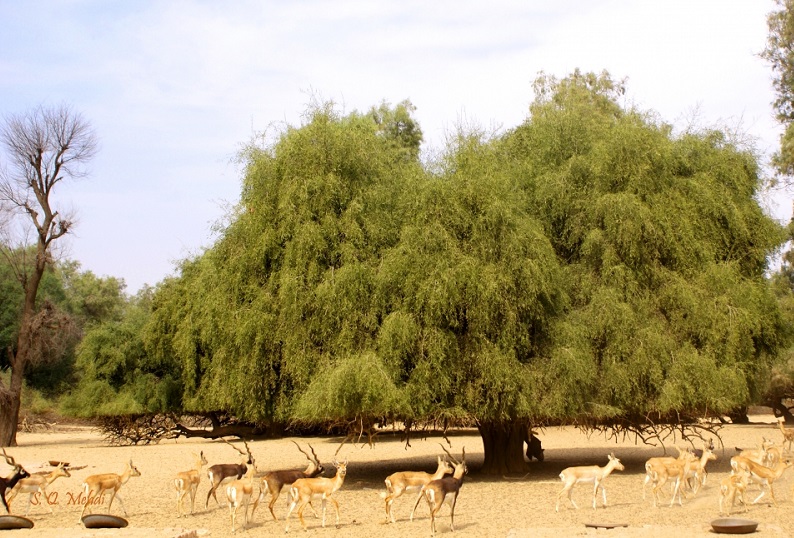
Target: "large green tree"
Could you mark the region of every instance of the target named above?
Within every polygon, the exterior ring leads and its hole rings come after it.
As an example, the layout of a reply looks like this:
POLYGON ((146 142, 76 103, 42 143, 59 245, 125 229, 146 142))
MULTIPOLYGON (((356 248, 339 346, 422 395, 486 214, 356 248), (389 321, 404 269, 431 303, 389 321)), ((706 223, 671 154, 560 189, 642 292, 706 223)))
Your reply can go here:
POLYGON ((270 146, 248 148, 241 203, 216 244, 201 256, 185 262, 180 275, 157 290, 145 338, 150 353, 175 357, 181 366, 184 406, 191 411, 225 410, 257 423, 300 421, 329 424, 448 420, 477 424, 485 446, 485 473, 523 471, 522 441, 527 421, 575 420, 592 422, 674 420, 676 416, 725 412, 751 401, 785 337, 782 317, 764 276, 767 257, 784 239, 782 228, 762 212, 755 198, 761 185, 756 158, 718 131, 675 133, 651 114, 619 106, 622 85, 606 75, 576 73, 564 80, 540 77, 528 119, 516 129, 492 138, 476 132, 458 132, 431 171, 419 163, 409 106, 391 112, 388 107, 341 117, 330 104, 312 108, 302 126, 285 130, 270 146))
POLYGON ((545 76, 537 80, 539 98, 532 106, 530 119, 505 140, 516 159, 536 215, 541 220, 560 260, 564 260, 566 289, 571 305, 555 322, 552 347, 542 361, 546 390, 539 395, 545 414, 584 420, 669 420, 676 416, 727 412, 758 398, 765 377, 789 334, 765 275, 767 259, 785 240, 785 230, 763 212, 756 199, 762 184, 757 157, 716 130, 675 134, 653 115, 618 106, 623 87, 606 75, 576 73, 562 82, 545 76))

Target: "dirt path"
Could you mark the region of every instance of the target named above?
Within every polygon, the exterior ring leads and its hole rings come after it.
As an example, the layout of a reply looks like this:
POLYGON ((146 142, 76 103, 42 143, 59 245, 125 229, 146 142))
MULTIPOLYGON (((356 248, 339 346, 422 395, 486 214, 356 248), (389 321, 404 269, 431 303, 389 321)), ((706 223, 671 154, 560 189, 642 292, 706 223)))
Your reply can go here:
MULTIPOLYGON (((709 523, 718 516, 718 482, 729 473, 729 458, 735 454, 734 447, 758 446, 763 435, 779 442, 783 438, 770 417, 755 417, 767 423, 725 427, 721 432, 724 446, 717 446, 718 461, 710 463, 708 483, 694 498, 685 499, 683 506, 652 508, 650 497, 642 499, 645 460, 664 451, 631 441, 617 443, 597 435, 588 437, 572 427, 548 428, 540 434, 547 455, 544 464, 533 463, 530 475, 524 478, 485 478, 476 472, 482 461, 482 444, 473 431, 451 437, 455 454, 465 445, 471 472, 464 482, 456 510, 456 536, 558 538, 570 536, 619 537, 668 537, 714 536, 709 523), (555 512, 555 499, 562 486, 557 474, 567 466, 592 464, 605 465, 609 451, 621 459, 626 468, 605 480, 609 507, 591 509, 592 486, 576 485, 572 494, 580 509, 562 503, 560 513, 555 512), (610 530, 585 528, 586 522, 626 523, 628 527, 610 530)), ((185 439, 141 447, 107 447, 96 432, 83 428, 59 428, 57 432, 19 434, 20 446, 9 452, 31 471, 51 460, 68 461, 73 466, 86 466, 50 486, 52 515, 41 501, 29 511, 36 528, 13 533, 14 537, 41 536, 85 537, 92 536, 231 536, 228 508, 219 508, 212 499, 204 509, 208 488, 205 475, 199 488, 196 514, 179 520, 176 516, 175 495, 170 478, 178 471, 189 469, 194 461, 190 452, 203 450, 210 464, 237 462, 237 455, 225 443, 185 439), (87 475, 105 472, 121 472, 131 458, 143 475, 132 479, 120 491, 129 514, 130 527, 122 530, 87 531, 80 523, 80 485, 87 475)), ((308 532, 303 532, 296 518, 292 521, 290 533, 299 536, 369 537, 387 533, 392 536, 430 536, 427 505, 421 504, 414 522, 407 520, 416 495, 407 494, 395 502, 396 525, 386 525, 380 492, 384 491, 383 478, 396 470, 434 470, 439 439, 415 440, 409 450, 395 437, 384 436, 374 448, 345 445, 338 457, 349 459, 347 480, 336 496, 340 504, 341 526, 335 530, 333 508, 329 505, 327 529, 307 511, 308 532)), ((793 472, 789 470, 775 487, 779 506, 761 503, 735 515, 759 521, 759 536, 790 537, 794 531, 793 472)), ((306 461, 289 438, 249 443, 261 469, 304 467, 306 461)), ((236 533, 243 536, 272 536, 285 534, 283 521, 274 522, 265 506, 260 506, 246 532, 236 533)), ((339 438, 314 438, 309 440, 332 475, 332 458, 339 445, 339 438)), ((448 511, 445 507, 438 528, 440 535, 450 535, 448 511)), ((277 504, 277 513, 283 520, 288 508, 286 490, 277 504)), ((25 512, 28 498, 20 496, 11 508, 19 515, 25 512)), ((117 501, 109 513, 124 515, 117 501)), ((2 463, 0 474, 8 474, 8 467, 2 463)), ((757 487, 753 487, 748 498, 757 496, 757 487)))

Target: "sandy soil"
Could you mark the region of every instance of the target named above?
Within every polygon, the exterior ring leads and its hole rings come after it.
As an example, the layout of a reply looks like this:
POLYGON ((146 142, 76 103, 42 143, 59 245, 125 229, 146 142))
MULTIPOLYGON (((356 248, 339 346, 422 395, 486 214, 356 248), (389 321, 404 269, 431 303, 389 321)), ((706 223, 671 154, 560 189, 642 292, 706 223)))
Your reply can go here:
MULTIPOLYGON (((783 438, 769 416, 749 425, 724 427, 721 431, 723 446, 717 446, 718 461, 710 463, 708 484, 693 498, 685 499, 683 506, 652 508, 650 497, 642 499, 645 460, 664 453, 662 449, 629 440, 617 442, 597 434, 589 437, 572 427, 546 429, 539 435, 546 450, 546 462, 533 464, 527 477, 495 478, 481 476, 476 472, 482 461, 482 444, 475 432, 463 432, 450 438, 456 453, 465 445, 470 469, 456 507, 456 536, 533 537, 595 536, 600 537, 714 536, 709 522, 718 517, 718 484, 729 472, 729 460, 736 448, 758 446, 763 435, 779 442, 783 438), (611 451, 625 464, 625 471, 615 473, 605 481, 609 506, 591 509, 592 487, 576 485, 572 496, 581 509, 565 504, 555 513, 555 497, 562 487, 557 474, 568 465, 605 464, 611 451), (629 526, 610 530, 586 528, 585 523, 625 523, 629 526)), ((42 501, 32 507, 28 517, 35 522, 35 529, 10 533, 17 537, 38 536, 86 537, 93 536, 231 536, 229 510, 210 501, 209 509, 203 508, 209 486, 205 476, 199 488, 196 514, 177 519, 171 476, 192 466, 191 452, 203 450, 210 464, 237 462, 237 454, 223 442, 180 439, 142 447, 107 447, 98 433, 86 428, 58 427, 53 432, 19 433, 19 446, 9 452, 32 472, 52 459, 86 467, 72 472, 72 478, 60 478, 50 488, 51 515, 42 501), (121 490, 131 526, 120 530, 85 530, 80 523, 79 486, 88 475, 107 472, 121 473, 131 458, 143 476, 131 479, 121 490)), ((407 520, 415 495, 407 494, 395 502, 396 525, 386 524, 380 492, 384 491, 383 478, 397 470, 434 470, 439 438, 415 440, 408 450, 398 437, 385 435, 373 447, 345 444, 338 457, 349 459, 347 480, 336 496, 340 504, 341 525, 335 529, 333 510, 329 503, 328 526, 324 530, 307 509, 308 532, 303 532, 293 513, 290 535, 368 537, 383 533, 399 536, 430 536, 429 515, 425 504, 421 504, 413 523, 407 520)), ((735 516, 759 521, 758 535, 776 537, 791 536, 794 531, 794 473, 788 471, 776 485, 778 507, 762 502, 735 516)), ((306 461, 289 438, 249 443, 260 469, 303 468, 306 461)), ((260 506, 243 536, 283 535, 285 523, 273 521, 265 506, 260 506)), ((308 438, 327 467, 326 476, 333 475, 332 459, 340 438, 308 438)), ((447 507, 438 523, 439 535, 451 535, 447 507)), ((286 490, 277 503, 277 513, 282 520, 288 509, 286 490)), ((12 506, 13 513, 25 514, 27 497, 20 496, 12 506)), ((109 513, 123 515, 120 504, 115 501, 109 513)), ((10 469, 2 463, 0 473, 6 475, 10 469)), ((752 487, 749 498, 757 496, 757 487, 752 487)), ((107 512, 107 506, 95 508, 95 512, 107 512)))

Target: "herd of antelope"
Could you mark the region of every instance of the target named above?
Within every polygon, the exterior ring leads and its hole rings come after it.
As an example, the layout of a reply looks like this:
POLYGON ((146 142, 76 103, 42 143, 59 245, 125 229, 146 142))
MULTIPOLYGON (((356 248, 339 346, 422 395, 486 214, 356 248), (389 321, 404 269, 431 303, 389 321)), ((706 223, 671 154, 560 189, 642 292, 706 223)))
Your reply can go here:
MULTIPOLYGON (((238 510, 243 507, 243 528, 247 527, 259 504, 269 496, 268 508, 274 521, 280 521, 273 508, 283 489, 288 488, 289 506, 285 519, 285 532, 289 531, 291 514, 295 511, 303 529, 307 528, 303 515, 306 505, 318 517, 312 502, 321 501, 322 527, 326 525, 326 505, 329 500, 334 504, 337 528, 340 520, 339 505, 334 495, 343 485, 347 472, 347 461, 332 460, 336 471, 332 479, 320 476, 325 470, 313 448, 306 451, 292 441, 309 462, 304 470, 275 470, 263 473, 258 471, 248 443, 244 441, 245 452, 225 441, 241 455, 240 463, 217 464, 208 467, 206 473, 209 483, 204 509, 208 509, 211 496, 221 506, 216 494, 221 486, 228 504, 232 533, 238 529, 238 510)), ((737 502, 746 510, 745 495, 751 484, 757 484, 761 491, 752 502, 756 503, 768 494, 777 507, 773 485, 794 462, 791 446, 794 441, 794 429, 786 429, 779 418, 778 425, 783 435, 783 443, 779 445, 764 437, 758 449, 737 450, 738 454, 730 458, 731 474, 721 481, 719 489, 719 512, 729 516, 737 502)), ((429 507, 431 533, 436 534, 436 517, 445 503, 450 506, 450 528, 453 532, 455 505, 467 470, 464 447, 460 462, 442 446, 446 455, 438 457, 436 472, 405 471, 394 473, 385 478, 386 491, 380 494, 384 502, 386 523, 396 523, 393 508, 395 500, 410 490, 418 493, 409 517, 412 522, 419 503, 424 499, 429 507)), ((707 480, 707 463, 717 459, 712 440, 697 451, 680 448, 678 457, 653 457, 646 462, 643 486, 643 500, 649 484, 652 490, 652 506, 657 507, 664 485, 670 483, 670 507, 689 495, 695 496, 707 480)), ((2 449, 5 460, 14 469, 9 477, 0 477, 0 500, 10 515, 11 504, 20 493, 29 493, 27 516, 35 494, 47 495, 47 488, 58 478, 71 476, 66 465, 60 462, 52 471, 30 474, 2 449)), ((607 505, 604 482, 612 472, 624 470, 624 466, 614 454, 609 454, 607 465, 568 467, 559 474, 563 487, 557 495, 555 511, 559 512, 561 499, 566 496, 574 508, 578 508, 572 497, 572 488, 579 483, 593 484, 592 508, 596 509, 598 493, 601 489, 603 506, 607 505)), ((116 497, 127 515, 119 490, 128 480, 142 475, 130 460, 122 474, 108 473, 87 476, 82 484, 85 500, 80 517, 105 494, 109 494, 108 511, 116 497)), ((195 513, 195 500, 204 467, 209 464, 203 453, 194 454, 194 466, 190 469, 176 474, 171 485, 176 492, 177 518, 195 513), (185 505, 189 497, 189 511, 185 505)))

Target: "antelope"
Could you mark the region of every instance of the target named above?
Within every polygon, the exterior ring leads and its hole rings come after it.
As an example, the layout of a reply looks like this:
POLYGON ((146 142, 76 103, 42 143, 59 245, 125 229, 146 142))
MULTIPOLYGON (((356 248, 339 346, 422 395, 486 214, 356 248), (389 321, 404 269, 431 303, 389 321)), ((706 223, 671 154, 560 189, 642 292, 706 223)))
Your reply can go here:
POLYGON ((244 478, 235 480, 226 486, 226 493, 229 504, 232 529, 232 533, 235 533, 235 527, 237 511, 241 505, 244 509, 244 527, 248 526, 248 507, 253 491, 253 484, 255 472, 255 466, 251 465, 247 470, 244 478))
POLYGON ((724 505, 727 504, 726 516, 730 516, 735 500, 738 497, 745 511, 746 511, 746 504, 744 498, 744 494, 748 484, 748 475, 745 471, 738 474, 732 474, 726 477, 721 481, 719 502, 720 514, 724 514, 724 505))
POLYGON ((794 465, 794 461, 779 461, 774 468, 770 468, 741 456, 734 456, 731 460, 731 466, 735 473, 748 472, 750 480, 759 484, 761 488, 761 493, 753 502, 754 505, 766 494, 766 490, 769 490, 775 507, 777 505, 774 493, 773 484, 782 475, 785 470, 794 465))
POLYGON ((698 459, 702 457, 704 451, 707 449, 713 452, 715 448, 713 441, 713 438, 709 438, 709 443, 706 447, 704 442, 703 445, 701 449, 694 449, 694 453, 695 455, 698 459))
MULTIPOLYGON (((436 528, 436 516, 445 502, 449 503, 451 510, 450 519, 450 530, 454 533, 454 512, 457 499, 464 477, 468 470, 465 461, 465 446, 462 453, 462 460, 459 462, 453 458, 449 452, 444 449, 453 461, 454 471, 452 477, 444 477, 434 480, 423 486, 421 493, 426 498, 431 515, 431 533, 435 536, 436 528)), ((421 494, 414 507, 414 511, 421 498, 421 494)))
POLYGON ((205 504, 205 509, 208 508, 209 498, 212 496, 220 508, 220 503, 217 498, 216 493, 217 488, 224 482, 234 479, 239 480, 245 475, 248 469, 248 465, 254 466, 254 459, 246 441, 244 441, 247 454, 232 445, 225 439, 222 440, 230 445, 245 458, 241 464, 217 464, 213 465, 208 468, 208 478, 210 482, 210 488, 208 492, 205 504))
POLYGON ((290 493, 292 501, 287 514, 285 532, 289 531, 289 517, 299 502, 298 514, 302 527, 306 531, 306 525, 302 515, 305 507, 315 497, 320 497, 322 501, 322 527, 325 527, 326 515, 326 500, 330 499, 334 503, 336 514, 336 525, 339 526, 339 509, 338 502, 332 496, 342 485, 346 476, 347 458, 342 464, 333 459, 333 463, 336 468, 336 475, 332 478, 317 477, 311 478, 301 478, 295 481, 290 489, 290 493))
POLYGON ((704 446, 701 452, 702 452, 699 458, 694 460, 685 478, 688 484, 690 480, 694 479, 690 486, 694 494, 697 494, 701 486, 705 485, 707 475, 706 466, 709 461, 716 461, 717 457, 711 448, 704 446))
POLYGON ((594 482, 593 505, 593 509, 595 509, 598 489, 602 489, 603 500, 603 504, 606 508, 606 492, 602 482, 615 470, 623 471, 624 467, 620 460, 612 454, 608 455, 608 462, 604 467, 594 466, 587 466, 569 467, 563 470, 559 475, 564 484, 563 488, 559 493, 557 498, 556 511, 559 512, 559 503, 562 496, 566 493, 571 503, 575 509, 578 509, 571 496, 573 486, 580 482, 594 482))
POLYGON ((649 458, 645 464, 646 472, 646 476, 643 485, 643 499, 646 499, 646 487, 649 482, 654 481, 655 483, 656 476, 653 471, 660 465, 673 464, 678 461, 682 461, 683 459, 692 457, 692 453, 687 450, 689 449, 684 449, 677 447, 679 454, 677 458, 669 456, 661 456, 649 458))
POLYGON ((319 476, 324 470, 313 448, 308 445, 312 453, 312 457, 307 453, 301 449, 297 442, 293 441, 297 446, 299 451, 305 455, 309 461, 307 468, 303 471, 297 470, 284 470, 270 471, 263 476, 260 483, 260 491, 259 495, 255 501, 251 513, 251 519, 259 503, 264 499, 265 494, 269 493, 271 497, 268 506, 274 520, 279 521, 274 511, 274 506, 284 486, 290 486, 297 480, 301 478, 313 478, 319 476))
POLYGON ((114 499, 118 497, 126 517, 127 512, 122 499, 118 492, 121 487, 132 477, 138 477, 142 475, 130 460, 122 474, 108 473, 88 476, 82 484, 83 489, 86 496, 86 500, 80 518, 84 516, 86 510, 91 503, 92 499, 98 498, 106 491, 110 491, 111 494, 108 506, 109 511, 114 499))
POLYGON ((783 424, 785 419, 782 417, 777 417, 777 423, 782 434, 784 439, 782 444, 788 444, 788 450, 791 451, 792 443, 794 443, 794 428, 785 428, 783 424))
MULTIPOLYGON (((432 474, 420 471, 410 471, 396 472, 390 475, 385 479, 386 493, 381 493, 381 497, 385 500, 386 522, 396 523, 392 510, 392 505, 395 499, 399 497, 408 490, 420 490, 414 509, 422 495, 422 488, 431 481, 441 479, 446 474, 453 473, 453 467, 441 455, 437 459, 437 470, 432 474)), ((410 516, 410 520, 413 521, 414 510, 412 510, 410 516)))
POLYGON ((677 495, 679 501, 679 505, 682 505, 682 500, 681 483, 685 481, 687 477, 695 466, 697 461, 692 453, 684 453, 681 458, 676 459, 670 462, 665 461, 657 462, 646 462, 646 474, 652 477, 654 483, 653 492, 654 499, 653 506, 657 507, 659 489, 672 477, 675 478, 673 492, 670 504, 671 508, 674 503, 677 495))
MULTIPOLYGON (((29 502, 26 514, 28 514, 35 494, 40 492, 45 500, 48 496, 46 488, 59 477, 71 477, 70 473, 64 467, 64 463, 60 463, 54 470, 48 473, 35 475, 19 480, 15 486, 11 489, 7 500, 10 505, 19 493, 29 493, 29 502)), ((54 513, 52 509, 46 502, 44 503, 49 509, 50 513, 54 513)))
POLYGON ((769 458, 768 450, 774 446, 774 442, 763 436, 761 446, 759 449, 744 449, 736 448, 739 456, 750 460, 762 465, 767 465, 769 458))
POLYGON ((191 470, 178 473, 174 479, 174 485, 177 492, 177 517, 183 516, 183 502, 184 498, 188 493, 190 496, 190 515, 194 513, 195 498, 198 486, 200 482, 200 476, 202 467, 208 464, 202 450, 198 456, 193 452, 194 462, 194 466, 191 470))
POLYGON ((14 458, 8 455, 3 447, 2 452, 7 463, 12 466, 13 470, 11 475, 7 477, 0 477, 0 499, 8 514, 11 514, 6 500, 5 493, 7 488, 12 488, 21 480, 30 476, 30 474, 20 465, 15 462, 14 458))

